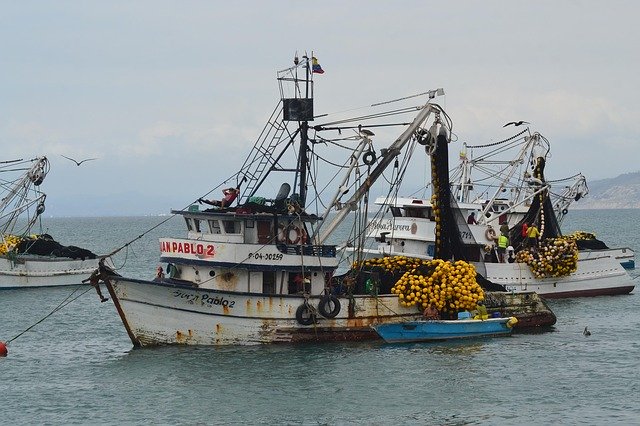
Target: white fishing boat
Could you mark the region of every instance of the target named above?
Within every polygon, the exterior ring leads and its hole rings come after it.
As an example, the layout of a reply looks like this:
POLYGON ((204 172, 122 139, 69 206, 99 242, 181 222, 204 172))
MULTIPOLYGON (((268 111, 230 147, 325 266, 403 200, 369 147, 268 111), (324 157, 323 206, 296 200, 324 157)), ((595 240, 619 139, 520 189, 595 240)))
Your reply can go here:
MULTIPOLYGON (((531 134, 529 127, 518 133, 503 140, 482 145, 471 145, 464 143, 460 152, 458 165, 451 171, 452 189, 453 195, 458 203, 472 203, 478 205, 476 215, 477 223, 491 225, 495 228, 505 224, 512 227, 521 222, 527 213, 534 197, 543 192, 549 197, 557 221, 560 226, 573 204, 588 195, 589 191, 585 176, 579 173, 564 178, 540 181, 532 176, 532 171, 536 158, 541 156, 546 158, 550 151, 550 142, 538 133, 531 134)), ((576 240, 581 258, 590 258, 608 256, 616 258, 625 269, 635 269, 635 251, 628 247, 611 248, 593 234, 588 232, 579 232, 576 240)))
POLYGON ((99 258, 91 251, 74 246, 64 246, 54 240, 50 235, 35 231, 37 222, 45 209, 45 194, 39 189, 49 170, 49 163, 46 157, 40 157, 35 159, 6 161, 0 163, 2 197, 0 203, 0 289, 73 285, 77 285, 97 267, 99 258))
MULTIPOLYGON (((370 325, 414 319, 419 313, 415 306, 406 306, 397 294, 360 288, 347 276, 335 276, 342 259, 329 239, 346 217, 366 218, 366 204, 369 188, 402 153, 414 147, 418 138, 431 127, 441 126, 442 108, 432 101, 442 89, 420 94, 428 99, 423 103, 381 114, 338 120, 311 127, 309 123, 314 120, 312 59, 306 57, 278 74, 281 99, 240 171, 230 178, 233 188, 225 188, 225 200, 206 202, 216 207, 203 210, 196 203, 186 210, 172 211, 184 219, 187 230, 186 238, 161 238, 159 259, 166 264, 167 277, 161 268, 155 281, 122 277, 105 267, 91 279, 96 285, 99 278, 105 283, 121 319, 134 345, 180 344, 215 345, 310 341, 376 339, 377 335, 370 325), (402 115, 401 134, 377 155, 372 142, 373 132, 361 126, 369 120, 402 115), (332 161, 330 151, 342 151, 339 165, 332 161), (346 173, 340 175, 325 172, 333 164, 346 173), (327 224, 322 225, 334 208, 339 209, 327 224), (329 188, 330 196, 322 199, 322 188, 329 188), (293 85, 292 95, 286 95, 288 83, 293 85), (353 194, 346 202, 341 199, 348 191, 353 194), (329 176, 328 183, 319 183, 321 176, 329 176), (315 206, 324 210, 310 213, 315 206), (336 136, 328 139, 327 132, 336 136)), ((504 315, 518 311, 520 324, 542 326, 555 324, 555 316, 535 294, 515 295, 505 292, 494 295, 486 293, 487 308, 501 310, 504 315)))
MULTIPOLYGON (((576 250, 577 266, 570 274, 536 274, 529 265, 519 262, 498 262, 498 256, 494 254, 497 236, 505 229, 516 252, 523 249, 525 241, 520 232, 523 222, 545 224, 538 241, 562 236, 550 195, 550 186, 543 180, 544 156, 523 162, 536 165, 526 172, 532 185, 515 185, 508 203, 498 196, 508 187, 504 184, 496 184, 494 197, 481 201, 475 200, 470 201, 464 187, 456 185, 459 191, 452 194, 456 200, 451 220, 456 222, 455 230, 464 245, 464 256, 486 272, 485 277, 511 291, 532 291, 549 298, 625 294, 634 290, 634 283, 621 263, 625 260, 621 256, 633 255, 633 250, 627 249, 576 250), (473 212, 476 221, 469 219, 473 212), (526 186, 528 194, 522 196, 526 186)), ((369 224, 369 237, 375 241, 375 246, 365 249, 369 257, 384 255, 403 255, 428 259, 434 256, 436 249, 437 232, 433 207, 430 199, 409 197, 380 197, 375 202, 389 212, 391 217, 373 219, 369 224)), ((526 137, 529 143, 545 139, 537 133, 526 137)), ((546 155, 548 149, 539 151, 539 155, 546 155)), ((464 175, 463 182, 469 182, 468 175, 464 175)), ((566 210, 567 205, 562 205, 562 210, 566 210)))

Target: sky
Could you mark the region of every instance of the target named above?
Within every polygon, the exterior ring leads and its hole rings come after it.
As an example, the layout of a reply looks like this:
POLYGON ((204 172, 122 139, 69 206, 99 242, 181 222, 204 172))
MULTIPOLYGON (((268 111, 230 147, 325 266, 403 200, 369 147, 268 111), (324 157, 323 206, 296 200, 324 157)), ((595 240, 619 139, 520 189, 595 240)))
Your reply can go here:
POLYGON ((272 1, 1 1, 0 8, 0 144, 3 160, 47 155, 53 166, 42 188, 47 194, 47 216, 157 215, 188 204, 237 171, 279 99, 276 71, 290 66, 295 52, 314 52, 326 73, 315 78, 316 112, 344 110, 442 87, 446 93, 443 105, 453 120, 458 140, 476 144, 499 140, 508 135, 502 125, 508 121, 525 120, 552 142, 552 157, 547 166, 547 176, 565 177, 581 171, 591 181, 640 170, 637 160, 640 129, 640 27, 636 22, 640 5, 632 1, 479 1, 272 1), (78 159, 97 158, 78 167, 61 155, 78 159))

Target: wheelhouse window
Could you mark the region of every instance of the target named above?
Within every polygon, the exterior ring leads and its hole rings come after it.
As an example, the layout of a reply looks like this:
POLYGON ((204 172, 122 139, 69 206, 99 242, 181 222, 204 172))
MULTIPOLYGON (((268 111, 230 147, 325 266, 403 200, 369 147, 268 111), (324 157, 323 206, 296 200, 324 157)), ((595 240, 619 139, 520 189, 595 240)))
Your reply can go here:
POLYGON ((276 273, 274 272, 263 272, 263 293, 266 294, 276 294, 276 273))
POLYGON ((221 230, 220 225, 218 220, 209 220, 208 222, 211 234, 221 234, 221 230))
POLYGON ((427 212, 428 214, 427 209, 423 208, 405 208, 406 217, 420 218, 424 218, 428 217, 427 212))
POLYGON ((201 232, 200 225, 200 220, 191 218, 185 218, 186 223, 188 231, 192 231, 201 232))
POLYGON ((232 220, 222 220, 223 225, 225 233, 230 234, 237 234, 241 233, 241 222, 232 220))

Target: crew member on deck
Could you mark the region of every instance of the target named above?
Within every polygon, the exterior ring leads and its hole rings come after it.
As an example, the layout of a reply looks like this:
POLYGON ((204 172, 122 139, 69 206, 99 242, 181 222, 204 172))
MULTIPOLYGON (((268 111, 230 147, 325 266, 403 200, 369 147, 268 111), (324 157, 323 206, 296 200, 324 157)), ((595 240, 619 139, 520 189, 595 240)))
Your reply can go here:
POLYGON ((240 188, 227 188, 223 190, 224 196, 222 200, 207 200, 200 198, 198 200, 199 203, 204 203, 215 207, 219 207, 222 209, 231 205, 235 200, 240 192, 240 188))
POLYGON ((164 280, 165 276, 162 266, 158 266, 156 270, 156 275, 153 280, 153 281, 160 282, 164 280))
POLYGON ((509 238, 503 233, 501 233, 500 237, 498 237, 497 247, 498 251, 498 259, 501 264, 505 261, 505 255, 506 249, 509 244, 509 238))
POLYGON ((471 212, 467 219, 467 224, 477 224, 477 221, 475 217, 475 212, 471 212))
POLYGON ((428 320, 439 320, 440 316, 438 310, 432 305, 434 304, 429 304, 425 309, 423 313, 423 316, 428 320))
POLYGON ((538 229, 535 224, 536 223, 532 223, 532 225, 528 228, 527 232, 528 240, 528 246, 532 248, 536 248, 537 246, 537 239, 539 235, 539 233, 538 229))

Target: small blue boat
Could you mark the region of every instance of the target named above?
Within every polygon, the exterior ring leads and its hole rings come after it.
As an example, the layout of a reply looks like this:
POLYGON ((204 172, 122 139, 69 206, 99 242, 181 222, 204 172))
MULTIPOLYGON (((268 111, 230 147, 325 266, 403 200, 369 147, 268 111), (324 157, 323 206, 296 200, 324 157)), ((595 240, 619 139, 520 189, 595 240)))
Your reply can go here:
POLYGON ((510 334, 513 326, 518 320, 513 317, 507 317, 505 318, 471 319, 447 320, 425 320, 411 321, 399 323, 390 323, 374 325, 372 326, 379 335, 383 339, 388 343, 433 341, 453 339, 472 338, 489 336, 506 335, 510 334))

